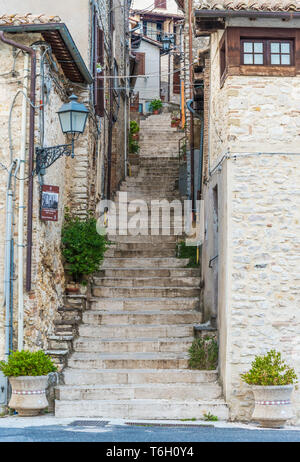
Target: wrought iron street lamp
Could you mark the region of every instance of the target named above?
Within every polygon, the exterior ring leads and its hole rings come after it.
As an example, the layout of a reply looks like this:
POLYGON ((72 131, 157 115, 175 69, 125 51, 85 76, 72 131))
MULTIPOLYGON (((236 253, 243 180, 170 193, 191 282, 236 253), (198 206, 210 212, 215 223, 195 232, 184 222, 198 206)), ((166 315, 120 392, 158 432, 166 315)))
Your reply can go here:
POLYGON ((69 102, 62 105, 58 112, 58 115, 62 131, 62 132, 67 135, 71 134, 72 140, 70 144, 60 145, 49 147, 36 148, 36 166, 35 170, 37 174, 45 175, 45 169, 49 167, 57 160, 64 155, 74 157, 74 142, 76 135, 80 135, 84 132, 89 112, 85 106, 77 101, 78 98, 74 94, 69 97, 69 102))

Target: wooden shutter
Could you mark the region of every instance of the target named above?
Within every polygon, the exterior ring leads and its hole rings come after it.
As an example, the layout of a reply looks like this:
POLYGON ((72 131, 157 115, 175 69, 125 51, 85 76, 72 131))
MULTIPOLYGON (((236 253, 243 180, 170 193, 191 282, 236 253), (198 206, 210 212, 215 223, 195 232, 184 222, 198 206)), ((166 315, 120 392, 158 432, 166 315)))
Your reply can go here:
POLYGON ((176 94, 180 94, 180 69, 176 70, 175 69, 173 76, 173 93, 176 94))
POLYGON ((95 77, 94 86, 94 93, 95 111, 98 116, 103 117, 104 115, 104 54, 104 34, 102 30, 98 27, 96 27, 95 46, 94 72, 94 79, 95 77))
POLYGON ((137 75, 145 75, 145 53, 137 52, 136 51, 135 55, 138 62, 138 66, 137 75))

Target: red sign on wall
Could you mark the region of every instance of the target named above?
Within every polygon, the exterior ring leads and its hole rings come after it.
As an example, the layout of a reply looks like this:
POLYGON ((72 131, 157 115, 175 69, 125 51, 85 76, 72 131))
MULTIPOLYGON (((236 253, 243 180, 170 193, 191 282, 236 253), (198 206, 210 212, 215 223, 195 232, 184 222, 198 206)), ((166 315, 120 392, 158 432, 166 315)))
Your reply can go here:
POLYGON ((58 213, 59 191, 59 187, 55 186, 47 185, 43 185, 41 193, 41 212, 40 216, 42 220, 47 221, 58 221, 58 213))

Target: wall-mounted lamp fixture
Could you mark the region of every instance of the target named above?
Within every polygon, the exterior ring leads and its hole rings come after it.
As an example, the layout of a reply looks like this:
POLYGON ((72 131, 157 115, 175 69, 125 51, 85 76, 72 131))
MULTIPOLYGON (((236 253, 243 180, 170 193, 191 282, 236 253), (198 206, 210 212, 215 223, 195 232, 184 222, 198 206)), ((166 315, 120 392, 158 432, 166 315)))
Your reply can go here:
POLYGON ((74 144, 75 136, 83 133, 85 129, 87 119, 89 111, 84 105, 77 102, 78 98, 74 94, 69 97, 69 102, 62 105, 58 112, 58 116, 63 134, 71 134, 72 138, 71 144, 60 145, 49 147, 36 148, 36 166, 35 170, 37 174, 44 175, 46 169, 50 166, 63 155, 74 157, 74 144))

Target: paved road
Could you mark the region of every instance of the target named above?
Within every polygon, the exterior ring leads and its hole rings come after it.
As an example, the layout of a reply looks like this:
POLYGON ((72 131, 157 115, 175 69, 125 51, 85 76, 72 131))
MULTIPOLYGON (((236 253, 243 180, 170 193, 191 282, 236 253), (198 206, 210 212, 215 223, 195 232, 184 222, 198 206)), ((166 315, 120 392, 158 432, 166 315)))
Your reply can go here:
POLYGON ((145 426, 123 425, 118 425, 109 423, 102 427, 98 426, 77 427, 70 423, 62 425, 45 425, 23 426, 10 424, 9 426, 2 424, 0 419, 0 442, 117 442, 190 442, 300 442, 300 429, 294 430, 290 429, 284 430, 250 429, 234 427, 218 427, 201 425, 197 427, 162 427, 149 425, 145 426))

